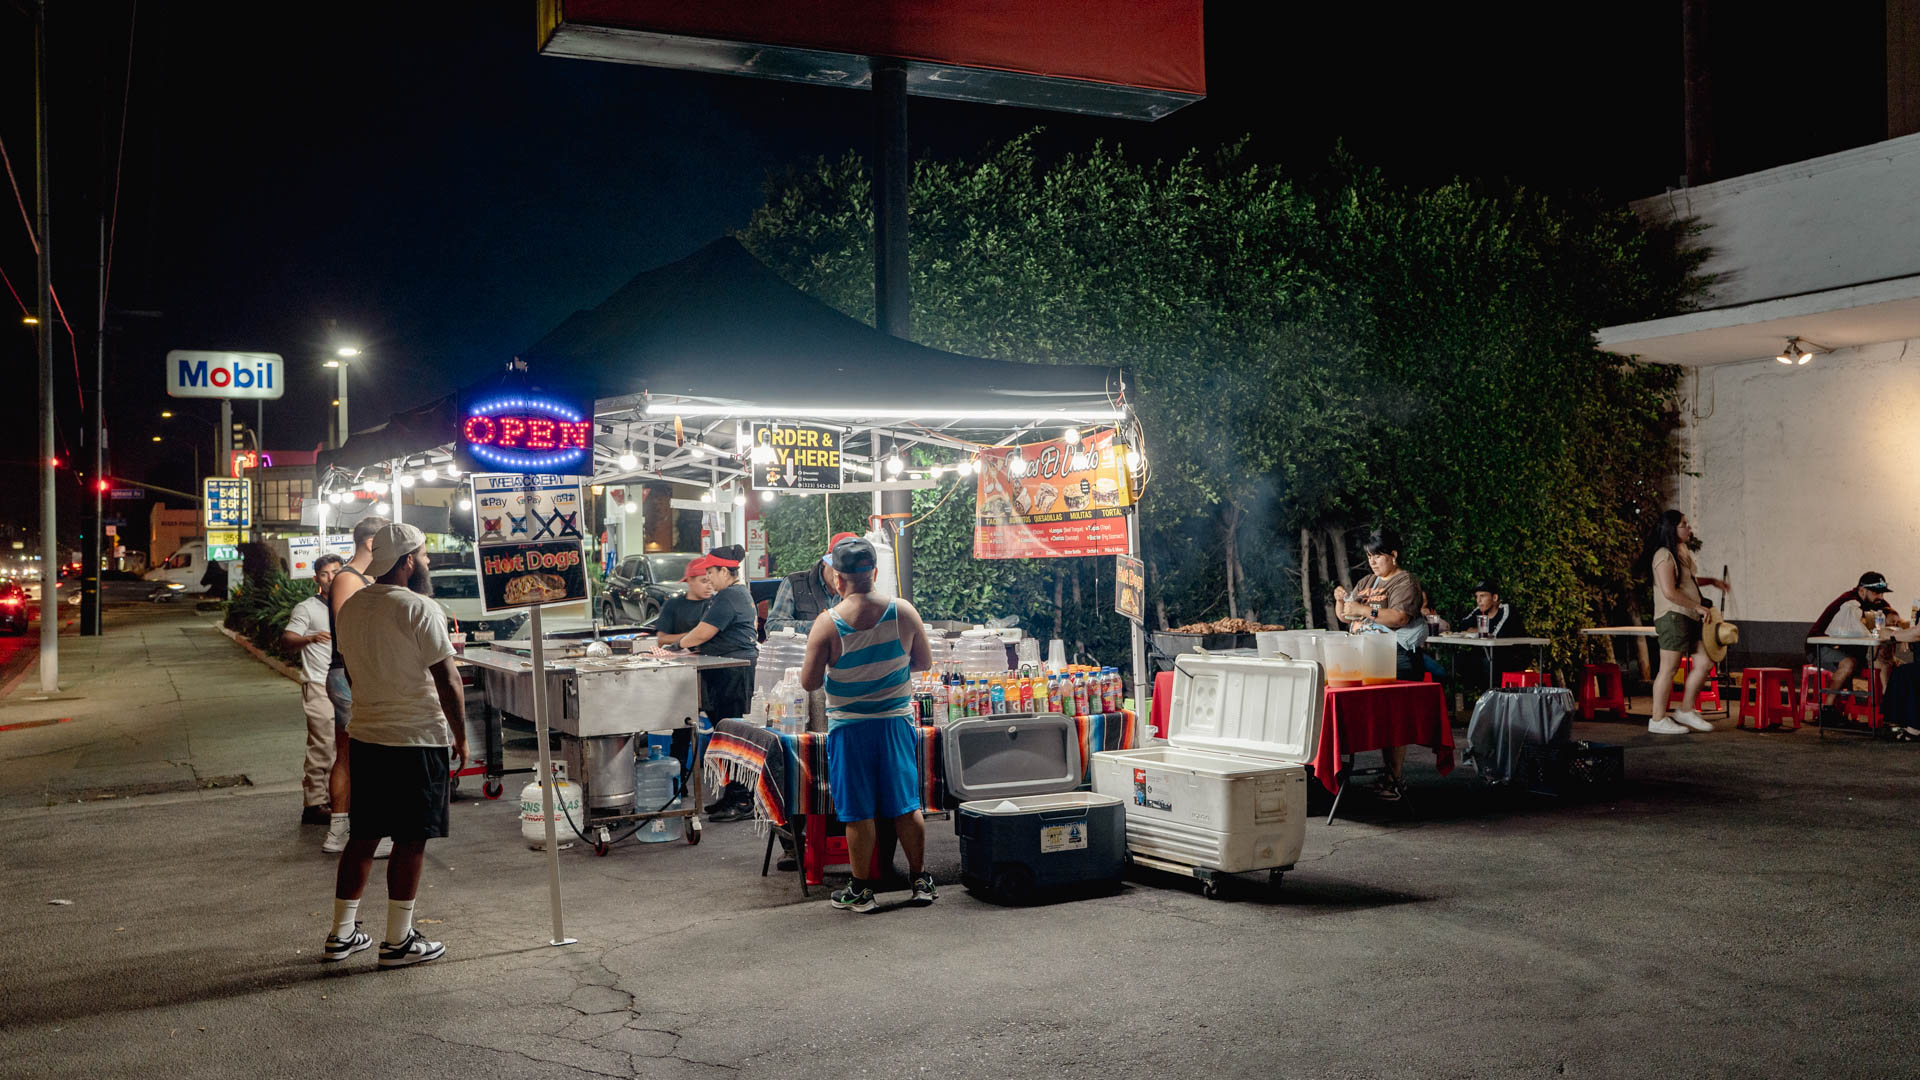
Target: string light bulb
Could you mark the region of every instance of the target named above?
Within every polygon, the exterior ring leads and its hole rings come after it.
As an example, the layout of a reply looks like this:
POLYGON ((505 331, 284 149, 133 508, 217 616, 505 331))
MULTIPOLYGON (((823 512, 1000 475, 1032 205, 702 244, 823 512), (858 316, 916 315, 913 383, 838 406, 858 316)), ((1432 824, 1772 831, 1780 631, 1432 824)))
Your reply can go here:
POLYGON ((886 470, 889 475, 894 476, 898 476, 904 469, 905 465, 904 461, 900 455, 895 454, 888 457, 886 461, 886 470))
POLYGON ((633 453, 630 438, 626 443, 623 453, 617 459, 618 466, 623 470, 632 470, 638 467, 638 457, 633 453))
POLYGON ((473 503, 471 499, 463 497, 458 502, 458 508, 462 511, 471 511, 473 503))
POLYGON ((1063 440, 1070 445, 1077 444, 1080 440, 1080 433, 1077 428, 1068 428, 1063 431, 1063 440))
POLYGON ((959 475, 964 477, 971 476, 974 470, 974 464, 971 458, 961 461, 956 468, 959 475))

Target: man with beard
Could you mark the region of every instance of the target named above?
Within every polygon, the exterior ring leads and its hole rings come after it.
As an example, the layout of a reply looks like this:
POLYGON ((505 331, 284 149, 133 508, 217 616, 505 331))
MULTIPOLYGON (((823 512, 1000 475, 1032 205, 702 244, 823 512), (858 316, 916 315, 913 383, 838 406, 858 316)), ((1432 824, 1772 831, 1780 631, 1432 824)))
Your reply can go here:
POLYGON ((454 762, 466 760, 464 699, 444 616, 429 596, 429 563, 421 530, 408 524, 388 524, 373 536, 368 572, 374 580, 347 600, 338 613, 336 641, 353 674, 354 714, 351 730, 351 833, 337 872, 332 932, 325 941, 322 961, 339 961, 372 945, 368 935, 357 930, 357 913, 380 838, 393 841, 387 876, 389 902, 386 932, 377 964, 384 969, 434 960, 445 952, 443 944, 426 939, 413 925, 427 838, 448 836, 450 775, 454 762))

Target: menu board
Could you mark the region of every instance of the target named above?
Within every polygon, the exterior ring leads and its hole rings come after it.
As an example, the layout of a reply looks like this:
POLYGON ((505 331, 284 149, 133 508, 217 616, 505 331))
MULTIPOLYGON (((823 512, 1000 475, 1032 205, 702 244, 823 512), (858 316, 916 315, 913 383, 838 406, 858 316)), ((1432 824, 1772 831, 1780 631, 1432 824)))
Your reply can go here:
POLYGON ((1141 559, 1125 554, 1116 555, 1116 585, 1115 610, 1138 624, 1144 625, 1145 611, 1145 564, 1141 559))
POLYGON ((1124 457, 1112 430, 1096 431, 1075 443, 1059 440, 982 450, 979 458, 974 556, 983 559, 1043 558, 1130 554, 1125 516, 1132 501, 1130 481, 1124 457))
POLYGON ((476 529, 475 560, 481 583, 483 610, 487 615, 539 604, 576 602, 587 599, 587 579, 582 530, 584 502, 577 477, 536 474, 476 474, 471 479, 476 529))

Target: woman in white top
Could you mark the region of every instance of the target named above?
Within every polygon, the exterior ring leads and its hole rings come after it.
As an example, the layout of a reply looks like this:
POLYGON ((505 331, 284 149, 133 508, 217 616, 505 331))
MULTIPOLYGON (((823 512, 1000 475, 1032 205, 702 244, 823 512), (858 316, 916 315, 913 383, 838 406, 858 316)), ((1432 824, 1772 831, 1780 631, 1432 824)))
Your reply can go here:
POLYGON ((1662 735, 1712 730, 1712 726, 1697 713, 1697 699, 1710 667, 1701 634, 1708 608, 1699 591, 1702 584, 1728 590, 1727 581, 1697 576, 1690 546, 1694 538, 1692 528, 1681 511, 1668 509, 1659 517, 1643 558, 1652 575, 1656 635, 1660 654, 1659 672, 1652 681, 1652 711, 1648 731, 1662 735), (1682 655, 1694 657, 1683 689, 1682 707, 1669 715, 1667 708, 1682 655))

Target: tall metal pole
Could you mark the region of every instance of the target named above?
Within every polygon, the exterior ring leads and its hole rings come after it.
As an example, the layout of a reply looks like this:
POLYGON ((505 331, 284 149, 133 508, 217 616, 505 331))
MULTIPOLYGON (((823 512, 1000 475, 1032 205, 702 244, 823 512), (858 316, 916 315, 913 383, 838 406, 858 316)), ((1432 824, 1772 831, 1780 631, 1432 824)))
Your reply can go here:
POLYGON ((1682 48, 1683 72, 1683 127, 1686 179, 1688 187, 1703 184, 1714 179, 1714 145, 1712 83, 1709 50, 1710 21, 1708 0, 1682 0, 1683 35, 1682 48))
MULTIPOLYGON (((884 333, 906 339, 910 333, 910 300, 908 270, 908 212, 909 160, 906 64, 898 59, 875 58, 871 62, 871 79, 875 101, 874 146, 872 186, 874 231, 876 327, 884 333)), ((899 597, 912 600, 913 539, 901 526, 905 519, 889 518, 897 564, 899 597)), ((882 514, 910 514, 912 507, 911 491, 885 491, 880 499, 882 514)), ((880 440, 875 439, 875 464, 881 465, 880 440)), ((875 480, 885 477, 884 469, 876 467, 875 480)))
POLYGON ((348 364, 343 358, 339 363, 337 380, 338 418, 337 445, 342 445, 348 440, 350 433, 347 372, 348 364))
MULTIPOLYGON (((530 608, 532 703, 535 716, 539 774, 541 787, 548 869, 550 909, 552 934, 549 945, 560 946, 575 943, 576 939, 567 937, 564 930, 556 821, 558 799, 550 755, 546 668, 545 664, 541 607, 537 604, 530 608)), ((573 778, 577 784, 581 778, 573 778)))
POLYGON ((49 121, 45 0, 35 0, 36 199, 39 252, 38 268, 39 394, 41 497, 41 629, 39 662, 41 692, 48 694, 58 693, 58 582, 59 560, 55 450, 55 418, 53 368, 53 341, 55 310, 51 299, 49 121))
MULTIPOLYGON (((1152 673, 1148 670, 1146 656, 1146 636, 1141 624, 1129 619, 1130 637, 1136 719, 1139 728, 1135 746, 1148 745, 1147 733, 1150 729, 1150 712, 1147 707, 1147 701, 1153 690, 1152 673)), ((1139 511, 1137 505, 1125 514, 1130 555, 1145 560, 1141 546, 1139 524, 1139 511)))
POLYGON ((85 636, 98 636, 102 631, 100 584, 102 565, 104 525, 102 484, 107 480, 104 444, 104 340, 106 316, 106 220, 103 214, 99 219, 98 312, 96 330, 96 368, 92 433, 93 457, 91 492, 91 512, 88 524, 88 542, 83 551, 81 624, 80 633, 85 636))

